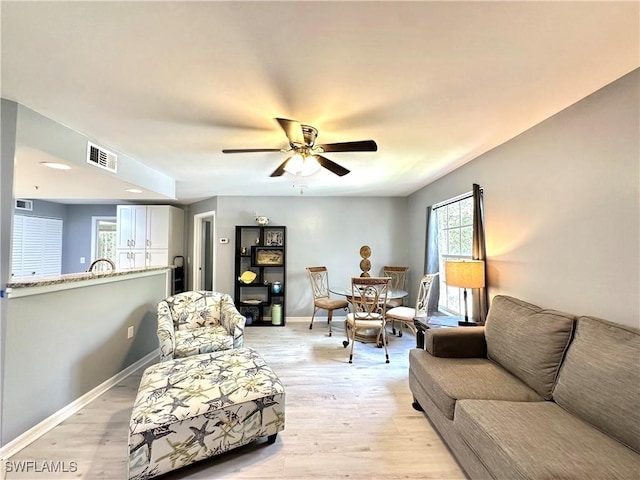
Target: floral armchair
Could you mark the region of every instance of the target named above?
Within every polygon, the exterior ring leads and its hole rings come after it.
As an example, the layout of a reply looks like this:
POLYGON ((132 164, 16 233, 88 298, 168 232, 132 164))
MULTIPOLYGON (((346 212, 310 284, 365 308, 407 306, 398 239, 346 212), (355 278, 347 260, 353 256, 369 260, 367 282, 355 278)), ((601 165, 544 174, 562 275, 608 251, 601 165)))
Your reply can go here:
POLYGON ((177 294, 159 302, 157 310, 158 318, 158 326, 157 331, 160 347, 161 361, 205 353, 242 347, 245 322, 245 317, 239 313, 234 304, 230 295, 222 293, 207 291, 190 291, 177 294))

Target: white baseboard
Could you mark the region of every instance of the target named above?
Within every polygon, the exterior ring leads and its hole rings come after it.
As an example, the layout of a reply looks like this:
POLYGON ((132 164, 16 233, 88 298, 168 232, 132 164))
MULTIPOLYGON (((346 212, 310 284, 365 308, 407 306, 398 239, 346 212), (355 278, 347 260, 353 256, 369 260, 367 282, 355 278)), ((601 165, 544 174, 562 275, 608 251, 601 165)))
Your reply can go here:
POLYGON ((156 349, 115 375, 47 418, 2 447, 0 450, 0 459, 7 459, 36 440, 49 431, 74 414, 118 383, 139 369, 155 360, 159 357, 159 349, 156 349))
MULTIPOLYGON (((311 319, 311 316, 297 317, 292 317, 286 316, 286 323, 298 323, 303 322, 310 323, 311 319)), ((343 315, 337 315, 333 317, 332 322, 335 326, 337 322, 343 322, 347 318, 343 315)), ((326 323, 326 316, 322 317, 317 317, 313 322, 324 320, 326 323)))

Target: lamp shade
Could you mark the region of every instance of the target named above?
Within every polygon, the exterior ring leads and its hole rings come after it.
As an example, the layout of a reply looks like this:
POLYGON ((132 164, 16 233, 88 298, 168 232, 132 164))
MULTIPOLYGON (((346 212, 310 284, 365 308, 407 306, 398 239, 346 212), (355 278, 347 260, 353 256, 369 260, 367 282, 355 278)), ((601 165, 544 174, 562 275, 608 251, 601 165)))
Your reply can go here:
POLYGON ((445 261, 445 274, 446 284, 450 286, 464 288, 482 288, 485 286, 484 261, 478 260, 465 260, 461 261, 445 261))

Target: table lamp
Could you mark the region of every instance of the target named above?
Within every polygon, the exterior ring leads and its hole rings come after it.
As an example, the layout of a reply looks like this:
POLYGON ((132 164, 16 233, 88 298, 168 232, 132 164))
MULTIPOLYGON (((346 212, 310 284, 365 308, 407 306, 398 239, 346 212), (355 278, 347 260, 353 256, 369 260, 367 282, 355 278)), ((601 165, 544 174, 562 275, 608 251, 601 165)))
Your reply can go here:
POLYGON ((445 277, 447 285, 462 288, 464 289, 464 297, 465 317, 464 321, 459 321, 458 324, 462 326, 469 326, 478 325, 468 319, 467 294, 467 288, 483 288, 485 285, 484 261, 478 260, 458 260, 456 261, 445 261, 445 277))

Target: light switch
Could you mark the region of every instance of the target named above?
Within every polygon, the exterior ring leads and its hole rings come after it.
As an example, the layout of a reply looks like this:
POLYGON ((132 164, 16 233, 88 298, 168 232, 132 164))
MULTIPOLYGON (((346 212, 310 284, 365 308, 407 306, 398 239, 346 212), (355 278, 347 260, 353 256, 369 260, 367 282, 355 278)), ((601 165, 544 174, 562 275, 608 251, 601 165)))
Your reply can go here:
POLYGON ((80 264, 85 264, 85 257, 80 257, 80 264))

